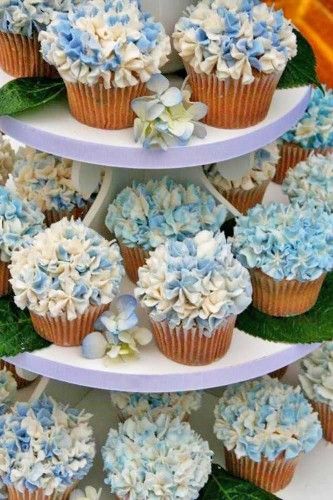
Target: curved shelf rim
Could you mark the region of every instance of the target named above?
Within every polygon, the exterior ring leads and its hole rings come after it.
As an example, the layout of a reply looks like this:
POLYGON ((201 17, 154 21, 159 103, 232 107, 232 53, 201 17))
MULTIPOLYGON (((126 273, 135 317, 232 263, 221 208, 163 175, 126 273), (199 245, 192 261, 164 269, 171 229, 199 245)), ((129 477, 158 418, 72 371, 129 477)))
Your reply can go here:
POLYGON ((66 365, 56 361, 46 360, 33 353, 25 353, 12 358, 6 358, 7 361, 22 369, 28 370, 43 376, 60 381, 87 387, 108 390, 114 390, 128 392, 170 392, 205 389, 224 386, 258 377, 284 367, 304 357, 319 347, 321 344, 294 344, 288 345, 279 353, 268 355, 253 361, 238 365, 236 370, 233 366, 213 368, 207 371, 199 367, 196 373, 187 373, 157 374, 152 375, 139 373, 127 374, 109 371, 89 370, 75 366, 66 365))

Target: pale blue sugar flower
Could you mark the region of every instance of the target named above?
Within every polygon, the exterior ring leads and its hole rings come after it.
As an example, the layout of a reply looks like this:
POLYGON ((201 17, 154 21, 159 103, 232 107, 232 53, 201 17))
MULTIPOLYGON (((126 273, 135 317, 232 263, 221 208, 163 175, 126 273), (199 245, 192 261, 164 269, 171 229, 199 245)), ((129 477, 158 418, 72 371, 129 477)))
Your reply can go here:
POLYGON ((69 500, 99 500, 101 497, 102 491, 102 487, 98 490, 91 486, 87 486, 84 490, 84 491, 80 489, 75 489, 70 495, 69 500))
POLYGON ((203 124, 199 122, 207 113, 207 106, 202 103, 191 103, 189 100, 189 93, 183 89, 179 89, 175 87, 170 87, 170 83, 166 77, 160 74, 155 74, 147 84, 147 88, 154 94, 132 100, 132 108, 137 116, 134 123, 134 133, 135 141, 140 143, 146 148, 161 148, 165 150, 169 147, 178 145, 182 146, 187 145, 192 136, 204 138, 207 132, 203 124))

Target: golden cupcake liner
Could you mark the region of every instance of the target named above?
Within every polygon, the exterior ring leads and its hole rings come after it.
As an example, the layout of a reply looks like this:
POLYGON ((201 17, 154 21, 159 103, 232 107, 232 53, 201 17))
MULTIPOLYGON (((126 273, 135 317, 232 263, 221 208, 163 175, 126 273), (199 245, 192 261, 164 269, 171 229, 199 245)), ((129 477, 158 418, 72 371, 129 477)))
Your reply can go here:
POLYGON ((273 493, 283 489, 290 483, 293 478, 298 461, 298 458, 287 460, 282 456, 277 457, 274 461, 269 461, 264 457, 259 463, 255 462, 247 457, 243 457, 238 459, 234 451, 225 450, 226 467, 229 472, 236 476, 249 481, 253 483, 257 486, 269 492, 273 493))
POLYGON ((98 306, 90 306, 86 312, 75 319, 70 321, 67 318, 65 314, 54 318, 47 314, 44 316, 36 314, 30 311, 32 321, 35 331, 43 338, 57 345, 65 347, 76 346, 80 346, 84 338, 90 333, 94 331, 94 324, 101 314, 109 308, 109 304, 105 304, 98 306))
POLYGON ((64 492, 55 492, 50 495, 46 495, 42 489, 39 489, 33 492, 28 491, 30 490, 24 490, 22 493, 15 488, 11 486, 7 486, 8 496, 8 500, 68 500, 72 491, 76 488, 76 484, 66 489, 64 492))
POLYGON ((85 85, 81 83, 71 83, 65 82, 70 110, 71 113, 75 119, 82 123, 92 127, 112 130, 129 128, 133 126, 135 115, 131 108, 131 103, 133 99, 147 95, 147 90, 144 83, 140 83, 134 86, 123 88, 115 88, 105 89, 104 84, 99 82, 92 86, 85 85))
POLYGON ((278 164, 276 168, 276 173, 273 181, 279 184, 282 184, 287 174, 288 170, 296 167, 298 163, 305 160, 309 157, 311 153, 320 154, 325 156, 333 152, 333 148, 321 148, 313 149, 303 148, 298 145, 293 143, 283 142, 280 146, 280 159, 278 164))
POLYGON ((8 295, 10 291, 11 287, 9 280, 10 278, 10 273, 8 265, 9 263, 1 261, 0 262, 0 297, 2 297, 8 295))
POLYGON ((317 279, 312 281, 302 282, 295 280, 285 280, 277 281, 264 273, 258 269, 250 270, 253 289, 253 306, 257 309, 271 316, 284 317, 300 315, 310 310, 317 302, 321 288, 326 276, 325 272, 317 279))
POLYGON ((230 316, 223 325, 217 328, 211 337, 204 336, 197 327, 187 330, 183 329, 182 327, 170 328, 167 322, 156 322, 151 319, 153 333, 159 350, 167 357, 177 363, 194 366, 200 366, 209 364, 223 357, 229 349, 236 320, 236 316, 230 316))
POLYGON ((124 265, 126 273, 129 278, 132 282, 136 284, 138 280, 138 269, 143 266, 146 262, 146 260, 149 256, 149 252, 145 250, 141 247, 130 248, 123 244, 119 242, 120 251, 124 261, 124 265))
POLYGON ((312 405, 314 409, 318 414, 323 430, 324 439, 329 442, 333 444, 333 412, 328 404, 312 401, 312 405))
POLYGON ((281 368, 270 373, 269 372, 270 377, 279 379, 279 380, 283 378, 286 373, 288 369, 288 366, 281 368))
POLYGON ((187 70, 192 91, 191 100, 205 103, 208 107, 208 113, 203 121, 208 125, 216 127, 229 129, 250 127, 264 120, 268 113, 272 101, 273 95, 276 89, 281 76, 281 72, 276 72, 268 75, 256 72, 254 74, 255 78, 254 82, 248 85, 244 85, 241 81, 230 78, 226 80, 219 80, 215 74, 208 75, 196 73, 193 68, 187 65, 187 70))
POLYGON ((3 360, 0 360, 0 368, 1 370, 5 369, 10 372, 11 372, 15 379, 17 384, 17 389, 21 389, 30 385, 35 381, 33 380, 27 380, 22 378, 18 375, 16 371, 16 367, 14 365, 3 360))
POLYGON ((245 190, 241 188, 232 188, 228 190, 217 189, 240 213, 245 214, 249 209, 262 202, 266 191, 270 181, 265 181, 259 185, 249 190, 245 190))
POLYGON ((46 225, 49 227, 50 225, 59 221, 65 217, 68 219, 74 218, 75 219, 83 219, 89 210, 92 204, 88 204, 83 208, 76 207, 69 211, 61 210, 63 211, 58 211, 54 209, 44 211, 45 221, 46 225))
POLYGON ((30 38, 19 34, 15 34, 0 32, 0 66, 5 72, 14 77, 46 77, 51 78, 60 77, 55 67, 48 64, 43 58, 41 53, 37 35, 35 35, 30 38))

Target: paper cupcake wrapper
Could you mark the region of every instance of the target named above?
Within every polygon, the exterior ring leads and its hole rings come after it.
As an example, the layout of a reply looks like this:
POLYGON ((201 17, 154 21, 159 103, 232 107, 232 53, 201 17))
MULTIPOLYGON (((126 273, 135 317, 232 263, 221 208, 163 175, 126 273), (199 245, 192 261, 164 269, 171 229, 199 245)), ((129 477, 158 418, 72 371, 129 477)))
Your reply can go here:
POLYGON ((290 483, 293 478, 299 459, 286 460, 283 456, 277 458, 273 461, 269 461, 264 458, 258 463, 253 461, 247 457, 237 458, 235 452, 225 450, 226 467, 229 472, 236 476, 249 481, 261 488, 269 492, 273 493, 283 489, 290 483))
POLYGON ((45 221, 48 228, 50 225, 59 221, 63 218, 71 219, 72 217, 75 219, 79 219, 79 218, 83 219, 89 210, 92 204, 88 204, 88 205, 82 208, 76 207, 70 211, 64 211, 66 210, 58 211, 54 209, 44 211, 45 221))
POLYGON ((229 349, 236 320, 236 316, 231 316, 220 327, 216 329, 212 336, 209 338, 203 335, 198 328, 194 327, 190 330, 186 330, 181 327, 172 328, 165 322, 156 322, 151 319, 153 333, 159 350, 167 357, 177 363, 194 366, 200 366, 209 364, 223 357, 229 349))
POLYGON ((65 347, 80 346, 84 338, 90 333, 94 331, 94 325, 99 316, 109 308, 109 304, 105 304, 98 306, 90 306, 86 312, 75 319, 70 321, 67 318, 65 314, 55 318, 48 315, 38 315, 30 311, 32 321, 35 331, 43 338, 57 345, 65 347))
POLYGON ((281 368, 270 373, 269 372, 270 377, 279 379, 279 380, 283 378, 283 377, 286 373, 288 369, 288 366, 281 368))
POLYGON ((65 82, 70 110, 75 119, 82 123, 92 127, 112 130, 129 128, 133 126, 135 115, 131 108, 131 101, 136 98, 147 95, 146 87, 144 83, 140 83, 134 86, 123 88, 115 88, 105 89, 104 84, 100 82, 92 86, 90 86, 79 83, 74 84, 65 82))
POLYGON ((318 414, 323 430, 324 439, 329 442, 333 444, 333 413, 328 404, 312 401, 312 405, 314 409, 318 414))
POLYGON ((0 262, 0 298, 9 294, 11 288, 9 280, 10 278, 10 272, 8 267, 8 263, 1 261, 0 262))
POLYGON ((302 282, 294 280, 286 280, 278 281, 270 277, 258 269, 250 270, 253 289, 253 306, 264 313, 271 316, 284 317, 300 315, 310 310, 316 304, 321 288, 326 276, 325 272, 324 274, 314 281, 302 282))
POLYGON ((39 489, 33 492, 26 490, 23 492, 18 491, 18 490, 11 486, 7 486, 8 496, 8 500, 68 500, 72 491, 73 491, 76 486, 76 484, 66 489, 64 492, 55 492, 50 495, 46 495, 42 489, 39 489))
POLYGON ((278 164, 276 168, 276 173, 273 181, 279 184, 282 184, 287 174, 288 170, 296 167, 296 165, 302 161, 304 161, 309 157, 311 153, 320 154, 325 156, 333 152, 333 148, 323 148, 311 149, 303 148, 298 145, 293 143, 283 142, 280 146, 280 159, 278 164))
POLYGON ((208 113, 203 121, 207 124, 216 127, 229 129, 232 128, 245 128, 256 124, 265 119, 268 113, 272 100, 274 92, 276 89, 282 73, 278 72, 268 75, 256 72, 254 83, 247 85, 242 84, 241 80, 234 80, 230 78, 226 80, 219 80, 215 74, 208 75, 196 73, 193 68, 187 66, 192 93, 191 100, 205 103, 208 107, 208 113))
POLYGON ((0 65, 3 70, 10 75, 16 77, 47 77, 49 78, 60 77, 55 67, 48 64, 42 57, 40 51, 40 47, 37 36, 35 35, 30 38, 23 35, 0 32, 0 65))
POLYGON ((121 254, 123 258, 125 270, 127 275, 132 282, 136 284, 138 280, 138 269, 145 264, 146 260, 149 256, 149 252, 140 247, 130 248, 123 244, 118 242, 120 249, 121 254))
MULTIPOLYGON (((28 380, 23 378, 18 375, 16 371, 16 367, 14 365, 3 360, 0 360, 0 368, 1 370, 5 369, 10 372, 11 372, 15 379, 17 384, 17 389, 21 389, 30 385, 35 381, 33 380, 28 380)), ((37 374, 36 377, 37 379, 37 374)))
POLYGON ((262 202, 267 188, 269 184, 269 181, 266 181, 250 190, 246 190, 239 188, 234 188, 227 190, 217 189, 238 211, 244 214, 251 208, 257 204, 262 202))

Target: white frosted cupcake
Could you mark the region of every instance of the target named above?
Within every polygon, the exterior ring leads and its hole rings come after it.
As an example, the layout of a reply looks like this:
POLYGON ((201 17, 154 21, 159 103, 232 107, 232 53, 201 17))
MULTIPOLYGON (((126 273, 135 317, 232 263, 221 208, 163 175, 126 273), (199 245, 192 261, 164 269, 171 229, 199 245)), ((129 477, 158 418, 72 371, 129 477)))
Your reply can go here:
POLYGON ((8 139, 4 136, 0 134, 0 185, 5 185, 8 179, 9 175, 12 171, 15 157, 15 153, 8 139))

